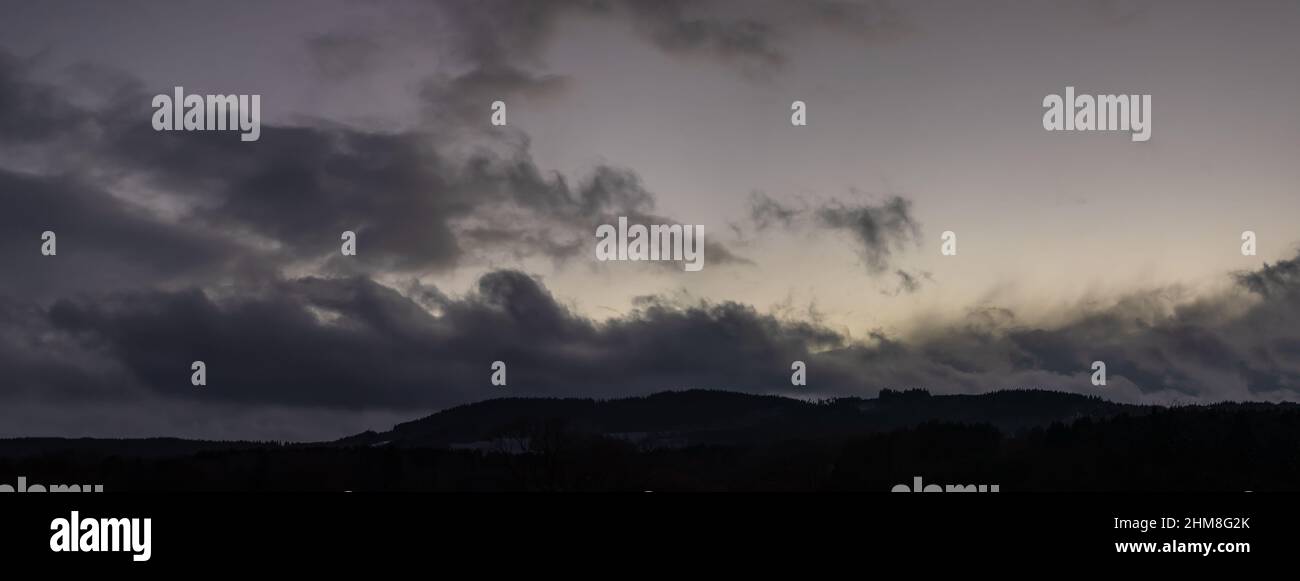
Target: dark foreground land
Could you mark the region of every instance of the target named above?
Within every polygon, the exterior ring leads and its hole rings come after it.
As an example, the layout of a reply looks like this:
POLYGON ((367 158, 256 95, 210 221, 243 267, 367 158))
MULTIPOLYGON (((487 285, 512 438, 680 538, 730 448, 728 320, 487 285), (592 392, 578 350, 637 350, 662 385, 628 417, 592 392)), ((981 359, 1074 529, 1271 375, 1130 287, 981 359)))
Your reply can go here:
POLYGON ((498 399, 451 409, 380 433, 368 432, 333 442, 305 444, 147 440, 0 439, 0 483, 14 486, 19 475, 34 483, 96 483, 108 491, 364 491, 886 491, 920 476, 926 484, 998 484, 1001 491, 1300 491, 1300 406, 1289 404, 1231 404, 1169 408, 1121 405, 1091 397, 1043 391, 1007 391, 975 396, 931 396, 924 392, 883 392, 878 399, 843 399, 820 403, 716 391, 688 391, 611 401, 535 399, 498 399))

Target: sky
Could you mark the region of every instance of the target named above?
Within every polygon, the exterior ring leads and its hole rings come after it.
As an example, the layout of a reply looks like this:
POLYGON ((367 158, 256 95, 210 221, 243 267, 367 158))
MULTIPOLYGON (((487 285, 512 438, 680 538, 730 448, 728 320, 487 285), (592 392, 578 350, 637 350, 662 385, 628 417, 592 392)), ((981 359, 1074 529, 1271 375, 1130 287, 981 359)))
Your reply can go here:
POLYGON ((811 398, 872 397, 887 387, 953 394, 1036 387, 1155 404, 1300 400, 1300 234, 1292 223, 1300 213, 1299 6, 1293 2, 970 2, 642 0, 442 1, 102 2, 0 2, 0 371, 0 435, 309 440, 336 438, 491 397, 624 397, 671 389, 714 388, 811 398), (152 99, 178 86, 190 93, 260 95, 261 137, 246 143, 231 132, 154 131, 152 99), (1151 95, 1151 140, 1136 143, 1124 132, 1045 131, 1043 98, 1071 86, 1079 93, 1151 95), (596 260, 596 228, 622 217, 634 223, 703 225, 706 266, 596 260), (340 254, 340 233, 357 232, 357 255, 340 254), (192 361, 207 364, 207 385, 191 385, 192 361), (491 383, 493 361, 507 363, 507 386, 491 383), (807 364, 807 385, 791 385, 793 361, 807 364), (793 101, 807 105, 807 125, 791 124, 793 101), (494 100, 507 105, 507 125, 491 124, 494 100), (44 231, 57 233, 56 255, 41 254, 44 231), (1093 361, 1106 363, 1107 385, 1092 384, 1093 361), (943 232, 956 234, 957 254, 941 254, 943 232), (1256 233, 1257 253, 1242 254, 1242 232, 1256 233))

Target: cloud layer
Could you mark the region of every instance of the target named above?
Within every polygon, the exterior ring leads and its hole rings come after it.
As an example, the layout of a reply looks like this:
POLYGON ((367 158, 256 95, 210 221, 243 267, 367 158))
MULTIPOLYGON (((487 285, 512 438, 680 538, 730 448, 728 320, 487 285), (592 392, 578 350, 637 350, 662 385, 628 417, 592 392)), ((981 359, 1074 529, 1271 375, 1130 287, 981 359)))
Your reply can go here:
MULTIPOLYGON (((364 277, 287 279, 222 295, 197 289, 128 292, 55 301, 48 309, 25 309, 6 304, 6 340, 0 354, 11 371, 7 398, 37 395, 115 401, 128 397, 283 408, 363 410, 433 409, 499 395, 500 388, 490 385, 490 362, 506 361, 511 395, 613 397, 670 389, 709 388, 819 396, 869 395, 883 388, 920 388, 949 393, 975 393, 997 388, 1039 387, 1102 394, 1134 401, 1296 400, 1300 394, 1300 333, 1300 286, 1294 277, 1276 277, 1268 294, 1241 287, 1217 297, 1179 303, 1157 293, 1136 295, 1102 309, 1077 313, 1069 323, 1051 328, 1020 326, 1005 308, 978 312, 925 338, 906 342, 878 334, 856 340, 816 322, 779 317, 736 302, 680 304, 664 298, 646 297, 635 312, 604 322, 595 322, 565 308, 537 279, 517 271, 495 271, 481 277, 474 293, 453 299, 433 287, 416 286, 400 292, 364 277), (197 358, 209 364, 209 388, 197 390, 188 385, 188 363, 197 358), (1109 384, 1100 390, 1087 382, 1095 359, 1108 364, 1109 384), (808 388, 789 385, 790 362, 808 362, 808 388)), ((1241 276, 1249 281, 1263 273, 1294 272, 1296 260, 1241 276)))

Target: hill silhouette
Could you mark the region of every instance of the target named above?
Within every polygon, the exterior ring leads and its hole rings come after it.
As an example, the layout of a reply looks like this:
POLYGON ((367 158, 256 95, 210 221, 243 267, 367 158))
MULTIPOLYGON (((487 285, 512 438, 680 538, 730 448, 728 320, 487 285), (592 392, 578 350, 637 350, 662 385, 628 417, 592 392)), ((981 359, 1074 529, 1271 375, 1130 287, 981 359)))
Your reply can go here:
POLYGON ((1082 395, 1042 391, 1007 391, 976 395, 933 396, 923 391, 883 391, 878 398, 816 401, 718 391, 695 390, 613 400, 504 398, 456 407, 379 432, 367 432, 327 443, 212 442, 171 439, 111 440, 39 438, 0 440, 0 482, 10 483, 20 475, 32 482, 103 483, 106 490, 158 490, 658 491, 695 490, 886 491, 919 475, 928 483, 999 484, 1002 491, 1120 490, 1125 491, 1297 490, 1300 481, 1300 406, 1289 404, 1225 404, 1168 408, 1120 404, 1082 395))
POLYGON ((708 390, 693 390, 614 400, 502 398, 457 407, 414 421, 401 424, 384 433, 365 433, 338 441, 342 444, 425 446, 479 445, 504 438, 518 438, 531 427, 545 422, 562 423, 569 432, 608 436, 628 440, 650 448, 702 444, 747 444, 791 439, 850 435, 910 427, 926 422, 975 423, 988 424, 1008 432, 1086 417, 1101 418, 1123 413, 1141 414, 1145 408, 1108 402, 1097 397, 1038 390, 1001 391, 982 395, 933 396, 922 390, 897 391, 883 390, 877 399, 846 398, 813 402, 781 397, 708 390))

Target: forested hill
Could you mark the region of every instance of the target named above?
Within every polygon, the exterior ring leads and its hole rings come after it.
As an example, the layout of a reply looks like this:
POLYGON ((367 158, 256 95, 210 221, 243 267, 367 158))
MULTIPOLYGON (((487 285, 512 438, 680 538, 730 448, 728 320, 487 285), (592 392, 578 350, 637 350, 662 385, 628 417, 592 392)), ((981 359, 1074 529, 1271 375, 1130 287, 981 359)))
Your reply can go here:
POLYGON ((0 440, 0 483, 95 483, 110 491, 518 491, 831 490, 884 492, 921 476, 928 482, 1001 485, 1001 491, 1300 491, 1300 407, 1295 404, 1228 404, 1170 407, 1118 405, 1095 397, 1040 391, 1010 391, 976 395, 932 396, 922 391, 884 392, 877 398, 810 402, 787 398, 714 391, 686 391, 615 400, 504 398, 456 407, 380 432, 368 432, 332 442, 300 443, 212 442, 165 439, 110 440, 49 438, 0 440))
POLYGON ((933 396, 917 389, 904 392, 885 390, 875 399, 846 398, 820 402, 722 391, 692 390, 613 400, 502 398, 461 406, 397 426, 388 432, 362 434, 339 441, 346 444, 386 444, 410 446, 442 446, 485 441, 524 435, 546 423, 576 433, 611 435, 652 445, 715 444, 740 444, 800 438, 832 437, 905 428, 928 422, 988 424, 1007 432, 1083 418, 1105 418, 1121 413, 1143 414, 1151 408, 1110 403, 1099 398, 1051 391, 1004 391, 978 395, 933 396))

